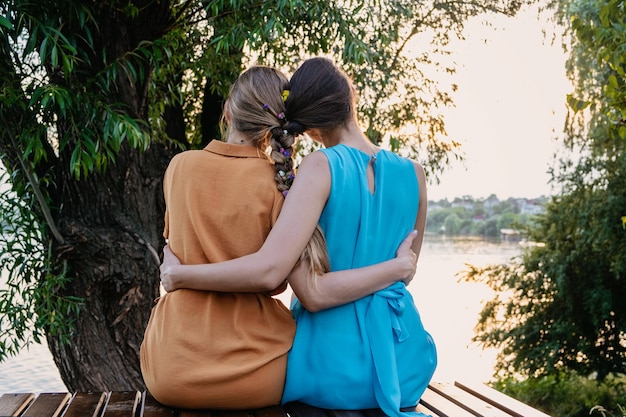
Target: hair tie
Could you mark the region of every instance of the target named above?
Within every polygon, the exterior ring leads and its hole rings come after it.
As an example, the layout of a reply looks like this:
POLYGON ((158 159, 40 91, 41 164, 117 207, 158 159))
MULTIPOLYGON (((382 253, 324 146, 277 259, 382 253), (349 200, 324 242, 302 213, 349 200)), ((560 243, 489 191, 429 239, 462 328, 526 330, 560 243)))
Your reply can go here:
POLYGON ((287 98, 288 99, 290 92, 290 90, 288 89, 286 89, 282 91, 282 96, 283 102, 286 102, 287 98))

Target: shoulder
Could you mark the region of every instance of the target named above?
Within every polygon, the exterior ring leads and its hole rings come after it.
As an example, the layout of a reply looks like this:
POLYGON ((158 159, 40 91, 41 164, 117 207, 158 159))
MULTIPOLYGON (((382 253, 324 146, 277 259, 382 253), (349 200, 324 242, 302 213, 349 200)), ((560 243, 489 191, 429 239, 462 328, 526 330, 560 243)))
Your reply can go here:
POLYGON ((182 163, 184 161, 192 161, 197 160, 204 157, 208 153, 202 150, 187 150, 177 154, 172 157, 170 161, 170 165, 174 165, 182 163))
POLYGON ((418 178, 425 178, 425 171, 422 165, 418 162, 413 160, 409 160, 413 166, 415 171, 418 178))
POLYGON ((318 150, 311 153, 304 157, 297 169, 294 185, 297 183, 300 187, 304 187, 309 190, 317 188, 330 189, 330 172, 329 161, 324 153, 318 150))
POLYGON ((305 170, 309 170, 328 169, 329 164, 328 157, 325 152, 327 150, 317 150, 305 156, 299 166, 299 172, 304 169, 305 170))
POLYGON ((406 157, 400 156, 390 151, 386 151, 393 154, 394 154, 397 159, 407 172, 413 171, 418 184, 419 189, 425 190, 426 186, 426 175, 424 167, 420 163, 415 160, 406 157))
POLYGON ((398 155, 398 154, 389 150, 382 150, 381 153, 386 153, 387 157, 393 160, 396 160, 399 165, 405 166, 408 170, 408 167, 412 167, 418 179, 422 179, 425 178, 425 171, 422 165, 418 162, 412 159, 398 155))
POLYGON ((187 150, 174 155, 171 159, 165 173, 172 176, 174 172, 181 173, 177 175, 186 175, 197 170, 202 169, 208 166, 214 166, 211 164, 207 163, 207 158, 210 158, 209 153, 202 150, 187 150))
POLYGON ((173 157, 172 159, 190 158, 195 157, 199 157, 208 153, 204 150, 196 149, 192 149, 194 150, 187 150, 180 152, 173 157))

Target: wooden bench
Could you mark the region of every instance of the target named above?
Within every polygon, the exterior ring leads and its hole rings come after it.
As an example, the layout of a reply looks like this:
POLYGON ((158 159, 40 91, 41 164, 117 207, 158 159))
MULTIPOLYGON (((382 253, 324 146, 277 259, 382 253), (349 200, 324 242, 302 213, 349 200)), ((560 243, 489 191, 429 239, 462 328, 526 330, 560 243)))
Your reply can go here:
MULTIPOLYGON (((217 410, 180 410, 163 406, 146 392, 88 392, 66 393, 14 393, 0 395, 0 417, 14 416, 25 417, 256 417, 385 417, 381 410, 325 410, 299 403, 294 403, 252 410, 231 411, 217 410)), ((456 382, 454 383, 432 383, 424 394, 416 410, 437 417, 549 417, 548 415, 482 384, 473 385, 456 382)))

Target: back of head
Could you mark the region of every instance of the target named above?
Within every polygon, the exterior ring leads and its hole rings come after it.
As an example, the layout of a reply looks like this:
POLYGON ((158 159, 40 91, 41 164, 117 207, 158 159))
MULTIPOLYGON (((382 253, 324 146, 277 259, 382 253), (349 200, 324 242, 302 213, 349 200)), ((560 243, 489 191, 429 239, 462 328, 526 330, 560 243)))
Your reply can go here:
POLYGON ((306 60, 295 72, 290 80, 290 93, 286 102, 287 116, 291 123, 297 123, 302 131, 313 128, 320 129, 332 129, 344 123, 354 116, 354 108, 356 93, 351 81, 345 73, 331 60, 323 57, 317 57, 306 60))
POLYGON ((275 179, 279 190, 286 193, 294 179, 293 164, 293 148, 295 137, 294 133, 286 131, 285 105, 283 97, 284 93, 289 87, 289 80, 284 74, 275 68, 264 66, 253 66, 241 74, 232 87, 225 105, 225 112, 230 116, 229 129, 235 129, 249 137, 253 145, 265 152, 268 146, 271 147, 270 157, 274 163, 275 173, 275 179))
MULTIPOLYGON (((307 59, 295 72, 290 81, 290 91, 285 104, 288 130, 297 133, 302 133, 309 129, 329 130, 338 127, 354 117, 355 112, 356 92, 351 81, 345 73, 329 59, 321 57, 307 59)), ((309 274, 317 286, 317 278, 330 270, 330 264, 323 232, 318 225, 298 262, 306 264, 309 274)))
POLYGON ((241 74, 231 88, 225 107, 225 112, 230 115, 229 128, 233 128, 247 135, 255 146, 264 149, 268 146, 272 128, 280 127, 280 122, 275 115, 284 111, 284 104, 282 98, 282 92, 288 88, 289 82, 287 77, 281 72, 273 68, 265 66, 253 66, 241 74), (274 109, 274 114, 266 111, 264 105, 274 109))

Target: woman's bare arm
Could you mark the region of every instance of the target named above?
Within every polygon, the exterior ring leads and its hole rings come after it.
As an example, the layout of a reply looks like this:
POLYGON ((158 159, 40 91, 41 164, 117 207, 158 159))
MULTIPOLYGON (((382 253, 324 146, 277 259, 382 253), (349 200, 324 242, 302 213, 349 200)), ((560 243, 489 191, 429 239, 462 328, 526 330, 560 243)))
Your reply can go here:
POLYGON ((418 231, 418 236, 413 241, 412 247, 415 254, 419 257, 423 241, 426 224, 428 199, 427 192, 427 188, 425 174, 423 167, 418 162, 413 162, 417 180, 419 193, 418 212, 414 228, 418 231))
POLYGON ((394 259, 365 267, 327 273, 320 276, 311 277, 306 264, 302 263, 292 270, 288 278, 289 283, 300 302, 306 309, 313 312, 322 310, 356 300, 380 290, 398 281, 404 281, 407 285, 415 274, 417 262, 417 256, 412 249, 412 244, 417 235, 417 231, 412 231, 399 246, 394 259))

